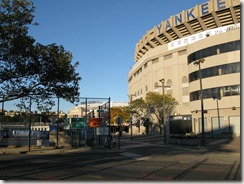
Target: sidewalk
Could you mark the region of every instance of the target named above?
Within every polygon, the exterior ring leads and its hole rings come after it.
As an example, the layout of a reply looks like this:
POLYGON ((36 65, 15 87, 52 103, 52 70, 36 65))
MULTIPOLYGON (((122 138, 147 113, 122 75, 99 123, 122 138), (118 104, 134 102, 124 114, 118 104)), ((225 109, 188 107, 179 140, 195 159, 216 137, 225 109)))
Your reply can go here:
POLYGON ((26 154, 30 155, 47 154, 60 154, 76 152, 90 152, 103 153, 107 153, 116 152, 116 153, 125 151, 124 149, 112 148, 110 149, 106 147, 88 147, 70 148, 65 148, 47 147, 31 147, 29 152, 29 147, 0 147, 0 156, 3 155, 11 155, 26 154))
MULTIPOLYGON (((29 152, 29 147, 14 147, 8 146, 10 147, 0 147, 0 156, 3 155, 8 155, 27 154, 31 155, 46 154, 62 154, 76 152, 84 152, 103 153, 118 153, 126 151, 123 147, 121 149, 115 148, 113 148, 109 149, 108 147, 98 146, 91 147, 87 146, 88 147, 70 148, 66 148, 46 147, 30 147, 30 151, 29 152)), ((236 142, 240 142, 240 138, 236 138, 234 139, 206 139, 206 147, 197 146, 193 146, 191 147, 200 148, 213 147, 220 144, 224 144, 228 145, 231 140, 232 144, 236 142)), ((170 145, 175 145, 181 147, 185 145, 169 144, 170 145)))

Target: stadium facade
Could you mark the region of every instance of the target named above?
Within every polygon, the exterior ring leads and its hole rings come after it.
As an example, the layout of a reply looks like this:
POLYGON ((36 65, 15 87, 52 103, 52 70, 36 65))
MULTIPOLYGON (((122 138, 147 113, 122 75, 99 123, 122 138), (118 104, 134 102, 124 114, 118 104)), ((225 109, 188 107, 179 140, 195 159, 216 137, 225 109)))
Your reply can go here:
POLYGON ((165 81, 165 86, 171 86, 168 88, 164 88, 166 94, 170 94, 180 103, 176 107, 174 114, 168 115, 167 122, 176 122, 180 120, 190 121, 192 126, 192 131, 199 135, 202 131, 201 120, 201 92, 203 93, 204 115, 204 128, 207 133, 214 134, 235 133, 236 137, 240 135, 240 49, 240 0, 210 0, 173 16, 157 25, 147 32, 136 45, 134 58, 135 62, 134 66, 130 69, 128 76, 128 94, 134 94, 133 99, 141 98, 145 99, 147 92, 152 91, 162 93, 162 88, 154 87, 162 84, 158 81, 163 78, 165 81), (202 82, 202 90, 201 90, 200 81, 202 82), (201 73, 201 81, 199 75, 201 73), (204 60, 204 63, 199 62, 204 60))

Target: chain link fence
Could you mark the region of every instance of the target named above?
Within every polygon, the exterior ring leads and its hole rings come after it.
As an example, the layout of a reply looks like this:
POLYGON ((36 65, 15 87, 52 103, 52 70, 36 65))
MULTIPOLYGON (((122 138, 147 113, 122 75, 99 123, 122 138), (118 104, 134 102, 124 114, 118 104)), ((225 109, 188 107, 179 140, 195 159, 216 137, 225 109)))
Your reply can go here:
POLYGON ((101 145, 107 145, 109 141, 110 131, 110 98, 92 98, 80 97, 78 102, 72 103, 60 98, 53 97, 43 101, 32 96, 12 101, 8 101, 4 100, 4 97, 1 97, 0 118, 0 146, 30 146, 41 146, 74 147, 101 145))

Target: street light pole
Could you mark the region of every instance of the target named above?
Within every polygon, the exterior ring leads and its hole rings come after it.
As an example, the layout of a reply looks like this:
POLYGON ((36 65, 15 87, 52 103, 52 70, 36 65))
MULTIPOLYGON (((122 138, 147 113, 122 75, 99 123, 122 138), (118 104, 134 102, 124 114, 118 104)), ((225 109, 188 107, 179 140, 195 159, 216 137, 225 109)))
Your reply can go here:
MULTIPOLYGON (((165 79, 160 79, 162 80, 158 80, 162 83, 162 86, 158 86, 158 87, 162 87, 163 95, 163 118, 164 132, 164 143, 166 143, 166 124, 165 109, 165 97, 164 88, 170 87, 172 86, 166 86, 164 85, 165 81, 165 79)), ((162 130, 161 123, 160 124, 160 134, 162 134, 162 130)))
POLYGON ((194 62, 194 65, 198 65, 199 69, 199 75, 200 85, 200 89, 201 95, 200 93, 201 99, 201 119, 202 131, 202 135, 201 146, 206 146, 205 136, 204 125, 204 112, 203 97, 202 82, 201 69, 201 65, 200 67, 201 63, 202 63, 206 60, 202 58, 203 59, 199 59, 199 60, 194 62))
POLYGON ((58 144, 59 138, 58 139, 59 133, 59 104, 60 100, 59 102, 59 97, 57 97, 58 102, 57 106, 58 104, 57 111, 57 120, 56 125, 57 123, 56 127, 57 125, 56 138, 56 144, 57 142, 56 148, 59 148, 59 144, 58 146, 59 142, 58 144))
POLYGON ((88 123, 87 113, 88 107, 87 109, 88 102, 86 97, 85 99, 85 147, 87 147, 87 137, 88 123))
MULTIPOLYGON (((3 99, 2 104, 2 117, 1 122, 0 131, 2 131, 2 125, 3 127, 5 113, 4 112, 4 96, 1 98, 3 99)), ((0 133, 2 134, 2 132, 0 133)), ((3 135, 1 135, 1 136, 2 136, 3 135)))
MULTIPOLYGON (((163 99, 163 120, 164 130, 167 130, 165 128, 165 99, 164 88, 164 84, 165 80, 164 79, 160 79, 162 80, 158 80, 162 83, 162 87, 163 99)), ((162 134, 162 128, 160 123, 160 134, 162 134)), ((166 142, 166 137, 164 136, 164 142, 166 142)), ((167 131, 164 131, 164 135, 165 135, 165 132, 167 131)))
POLYGON ((30 151, 31 143, 31 109, 32 103, 31 99, 32 100, 30 95, 29 108, 29 128, 28 126, 29 131, 28 136, 28 151, 30 151))
POLYGON ((218 126, 220 129, 220 122, 219 109, 218 100, 221 100, 221 97, 215 97, 214 95, 213 99, 216 100, 217 106, 217 110, 218 122, 218 126))
POLYGON ((130 97, 130 101, 131 105, 130 103, 131 107, 130 113, 130 117, 131 123, 130 121, 131 131, 131 141, 132 139, 132 133, 133 135, 132 130, 132 96, 135 96, 135 94, 131 94, 130 97))

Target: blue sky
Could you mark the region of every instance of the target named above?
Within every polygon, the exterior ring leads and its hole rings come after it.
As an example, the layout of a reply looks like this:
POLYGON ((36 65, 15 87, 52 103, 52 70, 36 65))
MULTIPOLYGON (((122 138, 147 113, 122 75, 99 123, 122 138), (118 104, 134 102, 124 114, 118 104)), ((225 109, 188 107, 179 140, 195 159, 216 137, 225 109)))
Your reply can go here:
POLYGON ((86 97, 111 97, 111 101, 122 102, 128 101, 127 92, 128 87, 127 82, 127 76, 130 69, 134 64, 134 53, 136 44, 146 32, 171 16, 193 7, 197 4, 201 4, 208 1, 206 0, 110 0, 33 0, 36 9, 34 21, 38 22, 40 26, 35 26, 30 28, 29 32, 39 43, 46 44, 56 43, 58 45, 63 45, 65 49, 71 52, 74 58, 73 61, 79 61, 80 64, 77 70, 82 78, 80 82, 80 95, 86 97))

